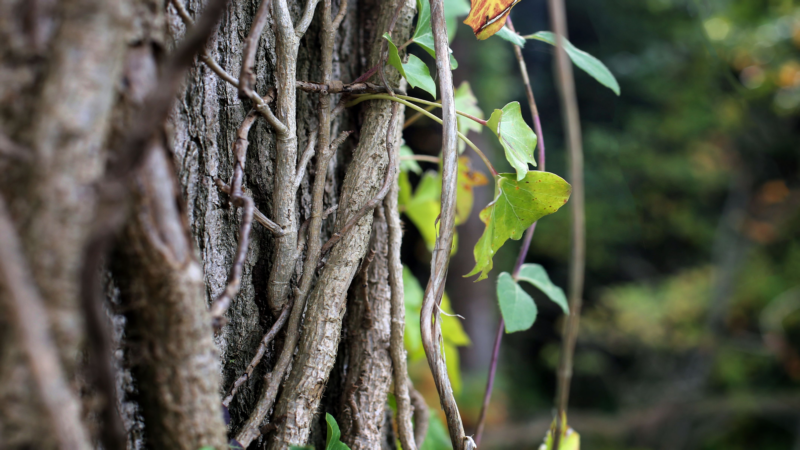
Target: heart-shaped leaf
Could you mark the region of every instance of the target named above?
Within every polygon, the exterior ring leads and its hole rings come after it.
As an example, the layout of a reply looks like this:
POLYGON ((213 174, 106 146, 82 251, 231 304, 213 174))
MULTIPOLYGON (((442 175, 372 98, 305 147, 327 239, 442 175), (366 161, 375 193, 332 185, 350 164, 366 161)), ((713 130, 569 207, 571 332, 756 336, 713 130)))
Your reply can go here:
MULTIPOLYGON (((430 4, 428 0, 417 0, 418 14, 416 30, 412 38, 413 42, 417 44, 425 50, 430 55, 436 59, 434 39, 432 31, 431 20, 430 4)), ((452 54, 452 50, 448 46, 451 70, 455 70, 458 66, 457 62, 452 54)))
POLYGON ((384 33, 383 38, 387 40, 389 44, 389 52, 388 63, 400 72, 400 73, 408 82, 413 87, 418 87, 430 93, 436 99, 436 85, 430 74, 428 67, 424 62, 414 55, 409 55, 408 63, 402 63, 398 50, 388 33, 384 33))
POLYGON ((512 31, 507 27, 504 26, 494 35, 508 41, 522 48, 525 44, 525 38, 517 33, 512 31))
MULTIPOLYGON (((613 91, 616 95, 620 96, 620 87, 616 79, 610 71, 600 60, 588 53, 577 48, 565 38, 563 40, 564 49, 575 65, 583 70, 599 82, 613 91)), ((557 38, 554 33, 547 31, 541 31, 531 35, 525 36, 526 39, 532 39, 541 41, 556 46, 557 44, 557 38)))
POLYGON ((537 308, 533 300, 514 280, 509 273, 503 272, 498 276, 497 283, 497 296, 500 308, 505 324, 506 333, 510 333, 527 330, 533 325, 537 316, 537 308))
POLYGON ((516 171, 517 175, 517 180, 521 180, 525 177, 529 170, 528 164, 536 165, 534 154, 537 143, 537 137, 530 127, 526 124, 521 114, 521 108, 519 102, 513 102, 504 106, 502 110, 495 109, 487 123, 487 127, 495 133, 504 149, 506 158, 516 171))
POLYGON ((457 192, 455 225, 459 225, 465 222, 469 217, 473 208, 474 198, 473 187, 488 185, 488 178, 482 173, 478 171, 472 170, 470 161, 468 157, 463 156, 458 159, 458 169, 457 192))
POLYGON ((400 159, 400 170, 404 172, 411 171, 418 175, 422 174, 422 169, 417 161, 412 159, 403 159, 403 156, 414 156, 413 150, 409 146, 405 145, 401 145, 399 154, 401 158, 400 159))
POLYGON ((478 39, 483 40, 491 36, 500 30, 504 25, 512 7, 517 4, 520 0, 472 0, 470 12, 464 23, 470 26, 478 39))
POLYGON ((341 433, 338 425, 334 417, 330 414, 326 413, 327 430, 326 445, 326 450, 350 450, 348 446, 340 441, 341 433))
POLYGON ((474 250, 476 266, 466 277, 481 273, 477 281, 485 279, 493 266, 493 256, 509 238, 518 240, 531 224, 544 216, 553 213, 566 203, 571 192, 571 186, 563 179, 555 174, 539 171, 529 171, 522 181, 517 180, 515 174, 499 174, 495 179, 495 199, 480 212, 480 218, 486 225, 484 232, 476 244, 474 250))
POLYGON ((569 315, 569 309, 568 302, 563 290, 551 281, 545 269, 540 264, 523 264, 520 269, 517 275, 517 280, 521 281, 525 281, 537 288, 562 309, 565 314, 569 315))
POLYGON ((456 34, 458 23, 457 18, 467 15, 470 10, 470 4, 468 0, 444 0, 444 12, 449 43, 452 42, 456 34))

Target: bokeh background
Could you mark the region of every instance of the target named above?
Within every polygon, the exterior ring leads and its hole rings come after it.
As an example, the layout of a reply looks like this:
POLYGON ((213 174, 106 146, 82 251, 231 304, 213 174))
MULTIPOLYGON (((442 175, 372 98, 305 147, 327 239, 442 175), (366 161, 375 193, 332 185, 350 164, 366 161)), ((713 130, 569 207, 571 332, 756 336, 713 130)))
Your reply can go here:
MULTIPOLYGON (((567 2, 570 42, 601 59, 617 77, 623 93, 619 97, 578 69, 575 73, 584 136, 588 250, 585 302, 576 354, 568 423, 581 434, 583 449, 800 450, 800 126, 800 3, 789 0, 571 0, 567 2)), ((537 449, 552 418, 562 315, 557 307, 528 287, 537 302, 540 315, 530 331, 504 336, 496 384, 482 449, 537 449)), ((497 273, 511 270, 520 244, 510 241, 495 258, 495 269, 489 279, 476 283, 461 277, 473 267, 472 247, 484 228, 476 212, 491 199, 491 185, 475 189, 476 203, 470 219, 459 227, 459 248, 453 259, 446 291, 470 342, 460 347, 459 402, 469 434, 474 430, 483 394, 499 313, 494 292, 497 273)), ((468 80, 485 115, 511 101, 520 101, 525 119, 532 124, 511 44, 496 37, 477 42, 468 26, 461 24, 452 45, 459 67, 454 73, 456 84, 468 80)), ((561 117, 552 73, 553 47, 529 40, 523 51, 541 115, 547 149, 547 170, 567 177, 561 117)), ((569 247, 569 209, 565 208, 539 222, 527 261, 544 265, 555 283, 566 288, 569 247)), ((522 0, 510 14, 521 35, 550 29, 545 0, 522 0)), ((403 259, 423 286, 429 275, 430 254, 417 229, 407 223, 403 259)), ((416 154, 438 155, 441 143, 439 126, 421 119, 405 129, 404 138, 416 154)), ((439 404, 423 357, 410 364, 416 382, 435 410, 439 404)), ((487 131, 470 135, 503 171, 509 169, 493 136, 487 131)), ((434 424, 426 449, 448 448, 446 434, 434 424)), ((486 172, 473 154, 473 167, 486 172)), ((421 177, 411 173, 409 179, 414 186, 421 177)), ((423 169, 436 169, 436 164, 422 163, 423 169)), ((430 63, 428 55, 411 50, 430 63)))

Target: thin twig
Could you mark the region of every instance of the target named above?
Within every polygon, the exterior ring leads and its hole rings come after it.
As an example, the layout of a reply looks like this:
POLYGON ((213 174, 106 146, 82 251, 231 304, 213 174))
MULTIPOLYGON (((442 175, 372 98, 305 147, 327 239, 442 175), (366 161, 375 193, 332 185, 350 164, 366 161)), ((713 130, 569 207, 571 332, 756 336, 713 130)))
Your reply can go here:
POLYGON ((454 450, 471 450, 475 447, 472 439, 466 436, 450 382, 445 362, 442 356, 439 339, 441 332, 438 316, 433 314, 434 307, 440 303, 442 298, 454 233, 458 155, 456 145, 458 137, 454 96, 443 0, 430 0, 431 10, 431 21, 435 47, 437 72, 442 103, 443 128, 442 149, 442 183, 440 227, 431 261, 431 276, 425 292, 421 313, 420 322, 423 346, 431 369, 443 409, 447 419, 448 428, 454 450))
MULTIPOLYGON (((406 355, 404 344, 405 310, 401 255, 402 235, 402 227, 397 207, 399 187, 396 181, 384 201, 388 231, 389 246, 388 253, 389 279, 391 294, 391 310, 390 353, 392 361, 397 411, 396 419, 399 439, 404 450, 415 450, 422 444, 415 438, 412 423, 412 406, 409 390, 410 381, 408 375, 406 355)), ((417 416, 417 427, 421 425, 419 416, 417 416)), ((399 170, 399 159, 396 166, 392 170, 399 170)))
POLYGON ((0 157, 2 157, 14 160, 28 162, 32 160, 32 154, 29 150, 15 142, 3 133, 0 133, 0 157))
POLYGON ((417 448, 422 448, 424 442, 426 437, 429 425, 429 419, 430 413, 424 397, 414 388, 413 384, 409 380, 408 387, 408 391, 414 410, 414 435, 415 443, 417 448))
POLYGON ((435 156, 425 155, 418 155, 406 155, 400 156, 399 160, 410 160, 421 161, 425 162, 438 163, 437 164, 441 162, 441 158, 435 156))
POLYGON ((291 301, 284 308, 282 312, 270 329, 264 336, 261 341, 255 355, 246 369, 245 373, 236 380, 230 392, 222 402, 225 407, 229 407, 232 400, 241 385, 251 377, 252 373, 263 357, 269 344, 275 337, 286 322, 289 316, 291 309, 291 301))
POLYGON ((31 274, 21 246, 20 240, 6 207, 4 200, 0 197, 0 278, 6 292, 0 298, 6 300, 5 308, 7 312, 30 365, 32 375, 38 389, 39 399, 44 405, 60 449, 88 450, 93 447, 86 429, 81 420, 80 403, 65 378, 57 350, 50 332, 49 317, 31 274))
MULTIPOLYGON (((363 101, 375 99, 389 100, 400 103, 425 115, 440 124, 444 124, 443 120, 437 117, 415 104, 403 99, 398 96, 390 96, 386 94, 372 94, 368 95, 359 96, 351 102, 347 103, 347 107, 355 105, 363 101)), ((470 140, 466 136, 459 132, 456 132, 457 137, 467 144, 473 151, 475 151, 493 175, 496 176, 497 172, 491 163, 482 151, 470 140)))
POLYGON ((570 207, 572 218, 571 237, 572 247, 569 272, 569 305, 570 313, 564 325, 562 347, 557 380, 557 392, 556 396, 557 410, 554 444, 554 448, 558 448, 565 420, 572 374, 573 357, 578 330, 584 283, 585 265, 585 223, 583 169, 583 153, 579 114, 571 62, 564 49, 564 41, 568 36, 565 9, 563 0, 549 0, 550 15, 556 37, 556 69, 563 120, 565 122, 567 146, 569 150, 569 169, 572 188, 570 207))
POLYGON ((383 183, 378 193, 350 218, 342 228, 331 236, 331 238, 322 246, 321 256, 323 256, 344 236, 369 212, 373 210, 385 197, 391 187, 394 176, 396 174, 395 165, 396 156, 392 150, 391 145, 391 137, 394 132, 395 121, 399 105, 395 102, 392 107, 392 114, 391 119, 387 128, 387 136, 386 140, 389 159, 383 183))
POLYGON ((270 10, 271 0, 262 0, 257 11, 249 33, 245 40, 244 53, 239 80, 239 99, 245 99, 250 98, 255 85, 255 74, 254 69, 256 53, 260 37, 267 22, 267 18, 270 10))
POLYGON ((328 84, 297 80, 296 83, 297 88, 307 92, 326 92, 330 94, 337 94, 339 93, 350 94, 387 93, 386 87, 366 82, 356 82, 348 84, 344 84, 338 80, 333 80, 328 84))
POLYGON ((242 188, 244 169, 249 142, 248 137, 250 129, 258 117, 258 112, 254 109, 248 113, 237 131, 237 136, 234 146, 234 152, 235 160, 233 177, 230 186, 229 194, 234 205, 242 208, 242 214, 237 249, 226 287, 222 294, 213 302, 210 308, 210 314, 216 326, 220 326, 222 318, 229 307, 234 296, 238 293, 241 281, 241 277, 249 242, 249 237, 254 211, 254 204, 252 199, 244 195, 242 188))
POLYGON ((296 191, 302 182, 305 174, 307 164, 313 156, 315 152, 315 147, 317 139, 317 133, 313 132, 309 136, 306 149, 303 153, 297 167, 294 182, 294 187, 296 191))
MULTIPOLYGON (((254 206, 253 211, 253 218, 275 236, 281 236, 287 232, 264 215, 259 209, 254 206)), ((220 179, 218 178, 214 180, 218 188, 223 192, 230 195, 230 186, 220 179)))
MULTIPOLYGON (((323 217, 324 199, 327 169, 338 145, 342 143, 350 133, 342 133, 338 139, 330 144, 330 96, 322 93, 319 105, 320 129, 317 141, 318 148, 314 183, 312 189, 312 212, 308 227, 306 258, 303 265, 303 270, 298 288, 294 292, 294 300, 283 346, 277 362, 255 407, 236 438, 245 448, 261 434, 261 424, 273 406, 280 386, 292 361, 299 337, 299 329, 314 276, 314 268, 319 257, 321 228, 323 217)), ((333 52, 334 39, 336 30, 332 25, 330 17, 330 0, 325 0, 323 6, 322 55, 323 83, 329 84, 332 76, 333 52)), ((285 7, 285 0, 275 0, 281 2, 285 7)), ((295 255, 300 254, 295 247, 295 255)))
MULTIPOLYGON (((251 99, 254 103, 256 108, 267 120, 273 127, 278 135, 282 136, 288 134, 288 128, 274 115, 269 106, 270 98, 263 98, 250 88, 239 90, 241 96, 243 92, 246 98, 251 99)), ((238 89, 241 87, 239 81, 223 69, 210 55, 204 45, 199 55, 199 59, 203 62, 222 79, 238 89)), ((181 0, 171 0, 179 15, 187 26, 192 26, 194 22, 183 4, 181 0)), ((263 2, 258 11, 260 14, 262 11, 261 6, 265 5, 263 2)), ((256 45, 253 45, 253 52, 255 52, 256 45)), ((266 3, 272 0, 265 0, 266 3)), ((245 67, 243 64, 243 72, 245 67)), ((264 24, 261 24, 262 29, 264 24)))
MULTIPOLYGON (((494 381, 499 359, 499 353, 505 325, 503 318, 499 320, 498 331, 495 338, 485 393, 475 432, 474 438, 476 445, 480 445, 484 429, 486 417, 492 394, 494 381)), ((521 77, 525 86, 529 105, 538 139, 539 158, 538 170, 545 171, 545 147, 544 138, 541 127, 541 123, 526 66, 519 46, 513 45, 516 57, 520 70, 521 77)), ((512 276, 515 280, 526 258, 537 223, 535 221, 527 231, 520 249, 512 276)), ((509 28, 514 31, 510 16, 506 23, 509 28)))

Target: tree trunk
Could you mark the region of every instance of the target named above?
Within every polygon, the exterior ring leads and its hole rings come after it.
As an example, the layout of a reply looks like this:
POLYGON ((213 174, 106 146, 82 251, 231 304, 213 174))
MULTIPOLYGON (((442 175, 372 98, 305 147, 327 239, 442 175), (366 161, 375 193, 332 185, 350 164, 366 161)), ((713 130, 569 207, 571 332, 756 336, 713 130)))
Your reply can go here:
MULTIPOLYGON (((207 307, 226 289, 239 242, 242 213, 214 181, 228 182, 234 173, 236 132, 253 104, 198 59, 189 72, 169 119, 149 144, 148 156, 133 178, 131 211, 107 263, 107 299, 115 337, 118 404, 129 449, 226 447, 221 400, 247 368, 280 309, 272 303, 281 289, 295 299, 305 256, 302 252, 288 270, 294 274, 288 285, 269 288, 280 239, 259 224, 252 225, 238 293, 231 302, 224 325, 215 334, 207 307)), ((114 158, 145 96, 158 87, 152 84, 188 28, 171 2, 164 0, 92 0, 38 1, 0 0, 0 111, 0 194, 6 200, 37 288, 41 293, 67 381, 82 395, 83 421, 95 443, 103 439, 102 401, 84 367, 85 334, 78 286, 83 254, 95 215, 94 186, 114 158)), ((364 216, 330 252, 310 291, 296 355, 267 420, 248 425, 286 338, 281 331, 267 348, 265 357, 231 401, 228 437, 271 423, 276 428, 253 441, 249 448, 287 448, 288 444, 325 443, 325 411, 339 420, 345 442, 355 450, 395 446, 386 399, 393 380, 389 353, 390 301, 387 224, 382 206, 364 216)), ((386 152, 398 150, 403 112, 399 111, 393 135, 387 137, 391 102, 371 101, 343 111, 331 123, 331 136, 353 131, 328 166, 323 209, 339 206, 322 224, 323 243, 378 192, 388 168, 386 152)), ((309 163, 291 212, 274 207, 278 164, 295 165, 319 126, 319 94, 296 90, 296 158, 290 161, 278 159, 276 130, 260 115, 248 134, 249 146, 242 188, 263 214, 294 233, 312 214, 313 160, 309 163)), ((0 449, 57 448, 48 421, 41 420, 42 403, 7 314, 0 314, 0 449)), ((350 0, 335 39, 331 79, 350 82, 379 62, 381 41, 396 7, 392 1, 350 0)), ((260 4, 258 0, 231 1, 207 47, 209 55, 232 76, 239 77, 245 40, 260 4)), ((263 96, 277 84, 275 75, 284 66, 271 13, 256 52, 255 91, 263 96)), ((321 2, 307 32, 300 38, 296 66, 296 80, 321 82, 321 2)), ((415 4, 408 1, 393 32, 395 43, 408 40, 415 4)), ((204 0, 185 0, 186 9, 196 20, 203 11, 204 0)), ((297 24, 307 3, 288 1, 293 23, 297 24)), ((0 307, 12 301, 10 291, 0 283, 0 307)), ((396 88, 400 76, 387 65, 386 78, 396 88)), ((341 0, 332 2, 334 15, 341 0)))

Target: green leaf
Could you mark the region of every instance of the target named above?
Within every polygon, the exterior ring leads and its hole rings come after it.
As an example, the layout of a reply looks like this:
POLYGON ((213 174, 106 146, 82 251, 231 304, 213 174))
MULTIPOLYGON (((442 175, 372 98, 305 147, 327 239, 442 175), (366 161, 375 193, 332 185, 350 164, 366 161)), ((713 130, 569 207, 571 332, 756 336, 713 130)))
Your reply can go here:
POLYGON ((434 249, 438 227, 436 221, 441 211, 441 179, 437 172, 431 171, 427 171, 423 176, 406 207, 405 213, 419 231, 429 250, 434 249))
MULTIPOLYGON (((422 344, 420 329, 420 314, 424 293, 423 288, 408 268, 404 265, 403 270, 404 298, 406 316, 405 321, 406 327, 404 335, 404 345, 408 353, 409 360, 413 361, 426 358, 422 344)), ((449 298, 445 292, 440 307, 446 314, 442 314, 441 319, 442 334, 445 347, 446 358, 449 358, 446 346, 457 347, 471 345, 471 341, 465 332, 459 318, 454 316, 450 304, 449 298)), ((457 370, 458 361, 456 356, 448 360, 448 368, 450 372, 451 365, 455 364, 452 369, 457 370)), ((460 377, 455 381, 451 379, 453 383, 460 382, 460 377)))
POLYGON ((311 446, 299 446, 291 445, 289 448, 289 450, 313 450, 315 449, 311 446))
POLYGON ((525 281, 537 288, 562 309, 565 314, 569 315, 569 309, 568 302, 563 290, 559 287, 552 283, 545 269, 540 264, 523 264, 520 269, 517 275, 517 280, 521 281, 525 281))
POLYGON ((451 386, 455 394, 460 394, 462 389, 462 378, 460 369, 459 354, 457 347, 451 343, 445 342, 443 344, 444 355, 449 379, 450 379, 451 386))
POLYGON ((340 441, 341 433, 338 425, 334 417, 330 414, 326 413, 327 430, 326 445, 326 450, 350 450, 349 447, 340 441))
POLYGON ((408 268, 409 267, 403 266, 404 301, 405 307, 405 320, 406 326, 404 336, 404 346, 408 352, 408 356, 411 362, 425 357, 424 350, 422 346, 420 327, 420 312, 424 294, 421 285, 408 268))
POLYGON ((497 136, 504 149, 506 158, 517 173, 517 180, 521 181, 528 172, 528 164, 536 165, 534 154, 537 143, 537 137, 531 129, 522 118, 520 104, 515 101, 504 106, 502 110, 495 110, 488 121, 487 125, 497 136))
POLYGON ((410 185, 409 177, 407 172, 401 171, 398 175, 398 183, 399 187, 398 198, 398 207, 400 211, 405 211, 409 202, 411 198, 412 192, 411 183, 410 185))
POLYGON ((509 238, 518 240, 529 226, 543 216, 554 213, 568 200, 572 187, 563 179, 555 174, 539 171, 529 171, 522 181, 515 180, 515 174, 499 174, 495 179, 495 199, 480 212, 480 218, 487 226, 474 248, 476 266, 466 277, 480 273, 478 281, 486 278, 493 265, 492 257, 509 238))
POLYGON ((538 310, 533 300, 514 280, 509 273, 503 272, 498 276, 497 283, 497 296, 500 308, 505 324, 506 333, 510 333, 527 330, 532 326, 536 319, 538 310))
MULTIPOLYGON (((430 55, 435 59, 436 57, 434 39, 431 24, 431 14, 429 0, 417 0, 418 12, 417 27, 412 38, 413 42, 417 44, 421 47, 430 55)), ((448 48, 450 59, 451 70, 457 69, 458 65, 452 54, 452 50, 448 48)))
MULTIPOLYGON (((561 434, 561 438, 559 442, 558 450, 580 450, 580 435, 567 425, 566 414, 563 414, 562 424, 563 428, 561 434)), ((556 425, 555 420, 551 424, 551 426, 546 435, 543 443, 539 448, 539 450, 553 450, 554 442, 553 436, 555 432, 556 425)))
POLYGON ((422 169, 416 160, 410 159, 403 159, 402 156, 414 156, 413 150, 407 145, 403 144, 400 148, 400 170, 406 172, 410 171, 415 173, 419 175, 422 173, 422 169))
MULTIPOLYGON (((483 119, 484 115, 483 111, 478 106, 477 99, 473 93, 468 82, 464 80, 454 92, 454 98, 456 110, 469 114, 478 118, 483 119)), ((481 132, 482 125, 470 119, 461 116, 457 116, 458 131, 466 136, 469 131, 481 132)), ((458 143, 458 149, 460 155, 466 147, 465 142, 459 138, 458 143)))
MULTIPOLYGON (((583 70, 599 82, 613 91, 616 95, 620 96, 620 87, 617 81, 611 72, 601 61, 590 54, 583 51, 577 48, 564 37, 563 42, 565 50, 575 65, 583 70)), ((548 31, 541 31, 531 35, 525 36, 526 39, 534 39, 556 46, 556 35, 548 31)))
POLYGON ((412 87, 419 87, 432 95, 435 100, 436 97, 436 84, 431 76, 427 65, 414 55, 409 55, 408 63, 402 63, 398 50, 388 33, 384 33, 383 38, 389 42, 389 55, 388 62, 399 71, 412 87))
POLYGON ((444 0, 444 14, 446 22, 446 26, 448 37, 448 41, 452 42, 456 34, 458 23, 458 18, 467 15, 470 10, 470 2, 466 0, 444 0))
POLYGON ((502 27, 495 35, 522 48, 525 44, 525 37, 522 36, 512 31, 506 26, 502 27))
POLYGON ((429 420, 429 425, 428 432, 420 450, 450 450, 453 448, 450 440, 449 432, 439 416, 439 411, 434 409, 430 409, 429 420))

